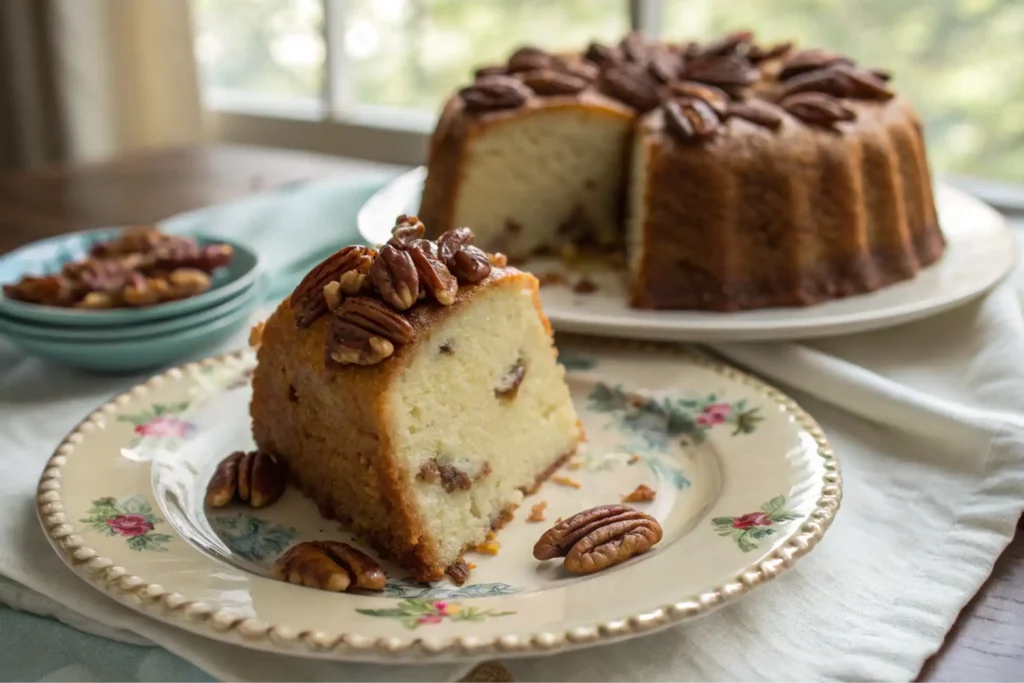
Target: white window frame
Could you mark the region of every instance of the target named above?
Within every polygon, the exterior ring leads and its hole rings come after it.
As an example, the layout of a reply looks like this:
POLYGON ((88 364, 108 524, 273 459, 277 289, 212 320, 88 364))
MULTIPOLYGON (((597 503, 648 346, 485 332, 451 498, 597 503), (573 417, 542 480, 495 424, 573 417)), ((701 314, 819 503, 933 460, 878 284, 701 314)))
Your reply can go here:
MULTIPOLYGON (((350 81, 345 76, 349 67, 343 46, 345 11, 345 0, 322 0, 324 8, 324 36, 327 56, 324 91, 319 98, 283 98, 235 92, 204 91, 204 103, 207 128, 212 139, 223 142, 288 148, 412 166, 424 162, 428 139, 436 120, 436 112, 353 104, 346 86, 350 81)), ((657 36, 661 27, 662 0, 622 0, 632 27, 651 37, 657 36)))

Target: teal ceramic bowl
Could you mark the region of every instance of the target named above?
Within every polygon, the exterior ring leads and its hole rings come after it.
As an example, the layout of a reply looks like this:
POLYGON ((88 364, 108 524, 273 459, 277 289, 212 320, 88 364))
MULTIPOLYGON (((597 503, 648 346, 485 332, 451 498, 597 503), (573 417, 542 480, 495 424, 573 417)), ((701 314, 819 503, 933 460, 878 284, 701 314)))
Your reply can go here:
MULTIPOLYGON (((241 244, 227 239, 194 236, 200 245, 219 243, 231 245, 235 254, 231 263, 214 274, 212 289, 203 294, 189 299, 134 309, 87 310, 46 306, 18 301, 0 296, 0 314, 10 318, 53 326, 117 328, 146 321, 164 320, 184 315, 222 303, 252 286, 259 276, 259 261, 256 254, 241 244)), ((0 284, 17 283, 24 275, 40 275, 57 272, 64 264, 84 258, 93 244, 113 238, 122 230, 115 228, 79 232, 46 239, 24 246, 0 257, 0 284)))
POLYGON ((132 338, 119 337, 114 340, 87 341, 31 337, 7 333, 7 340, 27 353, 63 365, 101 374, 117 374, 137 372, 175 364, 189 357, 196 357, 225 342, 248 323, 258 298, 253 298, 251 305, 242 305, 212 321, 171 332, 132 338))
POLYGON ((93 342, 107 342, 150 337, 175 333, 190 328, 214 322, 231 315, 240 307, 251 311, 260 303, 262 290, 258 282, 236 296, 212 307, 171 319, 105 328, 51 326, 23 321, 0 314, 0 335, 46 341, 93 342))

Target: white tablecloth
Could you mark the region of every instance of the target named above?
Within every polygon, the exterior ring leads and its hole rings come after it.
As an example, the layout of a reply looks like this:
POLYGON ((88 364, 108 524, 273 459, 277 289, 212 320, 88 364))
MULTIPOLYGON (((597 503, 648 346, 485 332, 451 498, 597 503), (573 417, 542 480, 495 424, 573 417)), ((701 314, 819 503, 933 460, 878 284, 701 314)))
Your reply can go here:
MULTIPOLYGON (((636 640, 575 653, 503 662, 518 680, 724 680, 912 679, 938 646, 960 610, 986 579, 996 558, 1011 539, 1024 504, 1024 280, 1019 277, 985 298, 939 317, 890 330, 806 343, 727 344, 713 349, 789 391, 822 424, 842 463, 845 496, 839 517, 818 548, 780 578, 729 607, 696 622, 636 640)), ((56 617, 76 627, 111 637, 142 639, 161 645, 219 678, 259 680, 453 680, 463 675, 471 665, 391 667, 326 663, 239 650, 154 622, 114 603, 66 570, 46 543, 35 518, 34 489, 42 465, 59 439, 90 409, 139 378, 96 379, 50 366, 0 346, 0 533, 1 601, 56 617)), ((322 185, 261 202, 295 203, 306 211, 326 189, 322 185)), ((232 223, 224 216, 254 214, 252 205, 217 209, 218 228, 232 223)), ((282 222, 294 214, 285 204, 273 210, 282 222)), ((277 227, 295 235, 295 222, 277 227)), ((244 345, 244 332, 232 343, 244 345)), ((265 234, 276 233, 270 220, 265 234)))

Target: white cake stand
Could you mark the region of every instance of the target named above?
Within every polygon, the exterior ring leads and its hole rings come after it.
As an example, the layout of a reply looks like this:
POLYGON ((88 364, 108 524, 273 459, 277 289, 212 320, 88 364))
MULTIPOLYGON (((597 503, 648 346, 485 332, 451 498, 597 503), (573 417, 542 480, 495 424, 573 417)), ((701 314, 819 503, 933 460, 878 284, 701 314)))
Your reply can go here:
MULTIPOLYGON (((588 276, 598 287, 595 293, 577 294, 569 286, 550 286, 542 289, 542 302, 556 331, 624 338, 706 342, 774 340, 834 336, 894 326, 941 313, 976 298, 992 289, 1012 271, 1017 261, 1017 245, 1002 215, 982 202, 943 183, 937 183, 936 196, 939 219, 948 244, 942 259, 912 279, 875 292, 803 308, 779 308, 731 313, 684 311, 648 311, 629 308, 622 274, 610 270, 588 271, 588 276)), ((372 243, 386 242, 397 214, 417 214, 426 170, 421 166, 394 179, 365 202, 357 217, 361 237, 372 243)), ((550 271, 554 265, 539 259, 523 265, 525 270, 550 271)))

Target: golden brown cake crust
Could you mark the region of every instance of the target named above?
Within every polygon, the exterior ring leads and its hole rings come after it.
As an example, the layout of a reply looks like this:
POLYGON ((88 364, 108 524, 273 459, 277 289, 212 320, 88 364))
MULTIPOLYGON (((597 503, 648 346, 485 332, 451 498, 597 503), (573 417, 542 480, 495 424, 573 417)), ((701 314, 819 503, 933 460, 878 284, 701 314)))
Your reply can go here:
POLYGON ((513 283, 532 291, 534 303, 549 334, 550 326, 540 309, 537 279, 513 268, 493 268, 487 278, 477 285, 460 288, 452 306, 422 303, 405 314, 417 332, 417 342, 399 346, 392 357, 377 365, 328 368, 323 346, 331 316, 323 316, 306 329, 297 328, 293 309, 287 299, 281 303, 263 327, 253 382, 253 398, 250 406, 254 438, 259 448, 275 453, 287 460, 294 483, 317 504, 323 516, 339 520, 369 542, 375 549, 413 571, 419 581, 441 580, 448 566, 442 566, 432 552, 434 545, 406 494, 408 484, 402 480, 389 438, 388 388, 409 363, 418 345, 435 343, 430 331, 492 285, 513 283))

